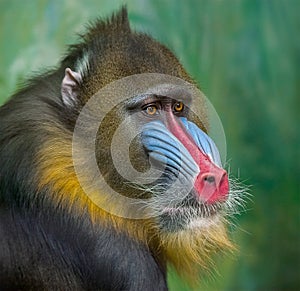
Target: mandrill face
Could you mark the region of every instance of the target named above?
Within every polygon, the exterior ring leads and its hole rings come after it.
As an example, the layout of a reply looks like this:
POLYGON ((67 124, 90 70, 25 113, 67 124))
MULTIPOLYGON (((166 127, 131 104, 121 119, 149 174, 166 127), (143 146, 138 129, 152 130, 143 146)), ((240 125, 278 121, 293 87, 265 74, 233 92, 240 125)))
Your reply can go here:
MULTIPOLYGON (((125 99, 122 103, 114 93, 115 104, 109 112, 102 119, 97 135, 96 146, 97 164, 106 183, 119 194, 125 197, 134 198, 127 203, 137 206, 137 213, 141 209, 145 212, 147 217, 152 217, 161 233, 172 233, 184 230, 207 227, 221 222, 232 201, 227 173, 222 166, 219 151, 215 143, 206 133, 208 127, 205 114, 206 106, 204 96, 196 87, 185 81, 170 76, 158 74, 140 74, 140 82, 148 84, 143 88, 139 88, 136 95, 135 84, 129 81, 131 77, 120 80, 105 91, 115 91, 114 87, 125 88, 118 93, 125 99)), ((89 108, 105 108, 105 102, 99 102, 105 100, 106 92, 95 97, 96 103, 89 108)), ((120 203, 119 210, 128 208, 127 217, 132 217, 132 208, 126 203, 120 203)), ((88 115, 98 115, 97 109, 90 109, 96 111, 88 115)), ((115 208, 120 200, 116 199, 113 204, 115 208)))
POLYGON ((150 204, 155 215, 157 212, 160 229, 167 231, 175 231, 186 228, 191 227, 201 220, 211 219, 220 212, 228 197, 229 191, 229 184, 226 171, 222 167, 219 152, 213 140, 193 122, 187 119, 189 112, 188 101, 183 98, 173 99, 168 96, 155 96, 144 97, 137 106, 140 110, 141 119, 145 122, 141 134, 141 142, 149 160, 153 167, 162 172, 160 177, 145 190, 151 192, 150 204))

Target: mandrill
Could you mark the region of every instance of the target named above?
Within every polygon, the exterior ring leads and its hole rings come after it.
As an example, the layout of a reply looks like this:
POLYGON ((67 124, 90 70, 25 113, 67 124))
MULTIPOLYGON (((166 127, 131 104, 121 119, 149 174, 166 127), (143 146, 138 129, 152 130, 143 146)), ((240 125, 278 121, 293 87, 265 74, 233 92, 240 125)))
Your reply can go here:
POLYGON ((208 268, 215 253, 235 249, 226 232, 226 220, 240 202, 237 189, 232 190, 227 173, 222 167, 219 152, 213 140, 207 135, 209 128, 207 105, 203 95, 177 59, 168 49, 145 34, 133 32, 130 28, 126 8, 122 9, 108 20, 95 22, 82 37, 80 43, 72 45, 57 68, 32 79, 4 105, 0 109, 0 290, 167 290, 166 274, 168 266, 174 266, 177 272, 193 284, 198 280, 199 270, 208 268))

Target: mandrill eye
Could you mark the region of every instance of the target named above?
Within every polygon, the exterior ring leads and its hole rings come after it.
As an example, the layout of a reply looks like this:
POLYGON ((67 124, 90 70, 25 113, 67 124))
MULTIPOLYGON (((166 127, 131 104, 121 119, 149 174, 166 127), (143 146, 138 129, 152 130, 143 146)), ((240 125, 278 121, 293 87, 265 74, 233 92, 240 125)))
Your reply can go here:
POLYGON ((156 105, 148 105, 147 107, 143 108, 143 110, 146 114, 151 115, 156 115, 158 113, 158 109, 156 105))
POLYGON ((184 108, 184 104, 181 102, 176 102, 173 107, 174 111, 177 112, 182 112, 184 108))

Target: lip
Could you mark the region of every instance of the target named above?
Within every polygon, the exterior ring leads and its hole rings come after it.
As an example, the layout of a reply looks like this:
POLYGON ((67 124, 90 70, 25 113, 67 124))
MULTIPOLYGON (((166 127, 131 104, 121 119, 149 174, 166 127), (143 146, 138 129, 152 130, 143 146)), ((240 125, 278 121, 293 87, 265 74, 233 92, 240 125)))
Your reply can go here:
POLYGON ((185 217, 200 217, 205 218, 210 217, 215 215, 221 210, 221 206, 218 204, 198 204, 197 206, 193 205, 189 206, 167 207, 163 208, 162 214, 176 218, 185 217))

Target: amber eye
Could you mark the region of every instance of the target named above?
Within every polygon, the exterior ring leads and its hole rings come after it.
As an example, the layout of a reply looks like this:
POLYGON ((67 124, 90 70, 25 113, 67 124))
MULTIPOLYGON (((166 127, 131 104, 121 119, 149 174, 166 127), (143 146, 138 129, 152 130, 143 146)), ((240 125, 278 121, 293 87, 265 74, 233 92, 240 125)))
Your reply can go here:
POLYGON ((184 108, 184 104, 181 102, 177 102, 175 103, 173 108, 175 112, 182 112, 184 108))
POLYGON ((147 114, 150 115, 155 115, 157 112, 157 107, 155 105, 151 105, 149 106, 144 109, 147 114))

